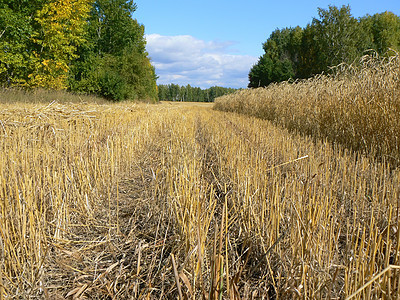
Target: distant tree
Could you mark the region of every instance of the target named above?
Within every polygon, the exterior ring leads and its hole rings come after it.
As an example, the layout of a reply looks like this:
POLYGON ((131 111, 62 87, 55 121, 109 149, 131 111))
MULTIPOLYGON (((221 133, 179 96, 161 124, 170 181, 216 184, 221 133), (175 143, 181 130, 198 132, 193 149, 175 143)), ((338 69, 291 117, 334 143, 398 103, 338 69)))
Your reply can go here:
POLYGON ((186 85, 186 95, 187 93, 186 101, 193 101, 193 87, 192 89, 191 85, 187 84, 189 85, 186 85))
POLYGON ((179 100, 182 101, 187 101, 187 88, 184 86, 180 86, 179 96, 179 100))
POLYGON ((170 100, 168 96, 168 86, 164 85, 158 85, 158 96, 159 100, 167 101, 170 100))
POLYGON ((213 102, 216 97, 222 96, 226 94, 235 92, 238 89, 214 86, 207 89, 202 89, 198 87, 193 87, 189 84, 185 86, 180 86, 176 84, 169 84, 167 85, 158 85, 158 97, 160 100, 173 101, 203 102, 213 102))
POLYGON ((169 87, 169 99, 173 101, 178 101, 179 91, 180 90, 179 86, 175 84, 171 84, 169 87))

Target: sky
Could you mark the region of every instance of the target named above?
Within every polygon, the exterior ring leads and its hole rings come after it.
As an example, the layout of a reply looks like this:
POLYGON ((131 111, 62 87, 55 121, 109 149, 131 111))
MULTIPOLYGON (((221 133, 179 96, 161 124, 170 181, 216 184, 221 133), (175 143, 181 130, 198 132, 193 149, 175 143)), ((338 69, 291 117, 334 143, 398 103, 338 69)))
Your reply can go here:
POLYGON ((367 14, 371 15, 387 11, 400 15, 400 0, 309 1, 289 0, 276 0, 272 1, 250 0, 136 0, 137 9, 133 16, 140 23, 144 25, 148 53, 159 77, 157 84, 174 84, 195 86, 206 88, 217 85, 225 87, 242 88, 247 87, 249 70, 263 53, 262 45, 273 31, 278 28, 299 26, 304 27, 318 16, 318 7, 327 9, 329 5, 340 6, 350 4, 352 15, 357 18, 367 14))

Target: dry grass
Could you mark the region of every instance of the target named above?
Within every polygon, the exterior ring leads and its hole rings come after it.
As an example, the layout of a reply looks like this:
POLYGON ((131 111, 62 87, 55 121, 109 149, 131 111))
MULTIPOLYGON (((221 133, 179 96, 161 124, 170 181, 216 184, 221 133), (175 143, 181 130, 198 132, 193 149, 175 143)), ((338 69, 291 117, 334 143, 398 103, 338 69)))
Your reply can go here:
POLYGON ((353 294, 355 299, 387 298, 399 294, 400 286, 400 239, 399 222, 400 172, 369 156, 354 154, 340 147, 291 134, 260 119, 213 111, 210 106, 183 105, 91 104, 26 104, 0 104, 0 293, 7 298, 88 299, 166 299, 179 297, 185 299, 233 299, 344 298, 353 294))
POLYGON ((286 82, 252 90, 246 90, 216 99, 216 108, 220 110, 238 112, 270 120, 279 125, 289 129, 318 138, 325 138, 332 142, 339 143, 351 149, 368 153, 372 153, 383 160, 389 161, 396 166, 400 164, 400 57, 398 53, 394 56, 382 58, 373 55, 363 57, 360 67, 346 66, 342 65, 337 67, 337 72, 335 76, 320 76, 293 84, 286 82))
POLYGON ((10 88, 8 89, 0 89, 0 103, 30 103, 28 104, 37 103, 49 103, 53 101, 60 103, 80 103, 85 102, 103 104, 109 102, 103 98, 87 95, 83 95, 75 94, 62 90, 58 91, 52 90, 39 89, 31 90, 27 90, 16 88, 10 88))

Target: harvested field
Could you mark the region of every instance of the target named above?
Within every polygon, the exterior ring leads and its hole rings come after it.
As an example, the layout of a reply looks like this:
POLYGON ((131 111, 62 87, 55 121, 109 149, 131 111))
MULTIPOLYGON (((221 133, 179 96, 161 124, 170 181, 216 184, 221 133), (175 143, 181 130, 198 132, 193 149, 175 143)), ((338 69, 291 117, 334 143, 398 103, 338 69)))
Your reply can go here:
POLYGON ((398 295, 400 290, 400 232, 399 228, 400 172, 372 155, 349 151, 340 146, 291 133, 264 120, 232 113, 215 111, 208 105, 165 103, 154 105, 124 103, 120 104, 64 103, 53 102, 48 104, 0 103, 0 295, 6 298, 33 299, 252 299, 330 298, 373 299, 398 295))

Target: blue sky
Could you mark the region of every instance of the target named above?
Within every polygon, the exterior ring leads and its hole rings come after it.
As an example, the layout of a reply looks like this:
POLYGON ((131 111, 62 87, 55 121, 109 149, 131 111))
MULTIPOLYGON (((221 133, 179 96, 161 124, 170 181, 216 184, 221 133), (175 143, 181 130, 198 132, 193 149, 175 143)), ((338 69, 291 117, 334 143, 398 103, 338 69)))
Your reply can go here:
POLYGON ((360 17, 369 14, 379 13, 388 10, 400 16, 400 0, 312 1, 277 0, 273 1, 251 0, 241 1, 229 0, 135 0, 138 8, 134 15, 138 22, 144 24, 146 29, 147 48, 158 76, 158 84, 164 84, 173 83, 183 85, 189 84, 204 88, 215 85, 238 88, 247 86, 247 75, 252 65, 257 62, 259 56, 263 54, 262 43, 266 41, 273 29, 299 25, 303 27, 312 21, 312 17, 318 17, 317 7, 326 8, 330 5, 340 6, 349 4, 354 17, 360 17))

